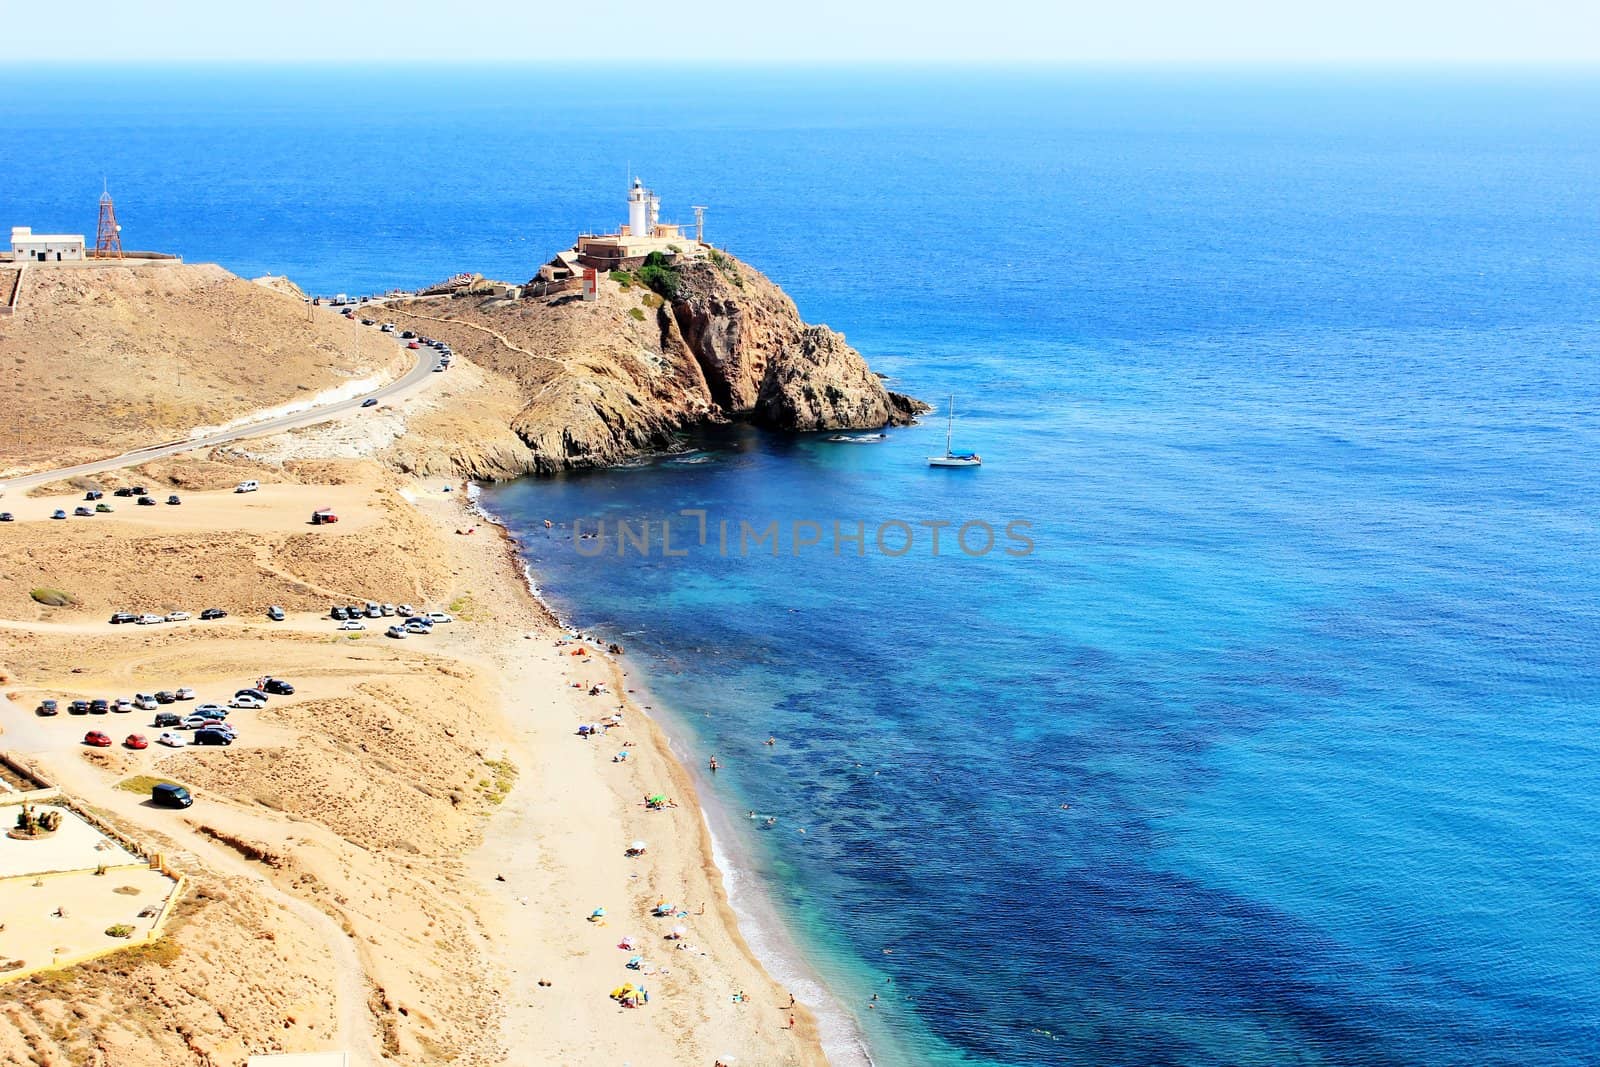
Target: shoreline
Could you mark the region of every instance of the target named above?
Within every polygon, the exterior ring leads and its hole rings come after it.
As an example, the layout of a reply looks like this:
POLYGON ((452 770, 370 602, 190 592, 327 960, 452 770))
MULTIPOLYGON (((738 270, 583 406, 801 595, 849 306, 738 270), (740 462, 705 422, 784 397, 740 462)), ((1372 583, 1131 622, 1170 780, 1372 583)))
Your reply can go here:
MULTIPOLYGON (((527 620, 495 622, 516 645, 496 675, 516 686, 539 673, 550 692, 528 687, 502 701, 503 736, 523 779, 462 859, 486 902, 484 925, 497 928, 482 947, 515 995, 501 998, 502 1040, 519 1055, 542 1053, 558 1063, 624 1052, 582 1052, 570 1043, 582 1039, 556 1022, 544 1006, 556 1002, 593 1032, 605 988, 586 989, 582 1006, 549 991, 574 984, 569 978, 540 987, 524 965, 539 948, 565 949, 584 969, 608 968, 611 986, 640 976, 621 967, 627 957, 612 947, 618 937, 659 926, 645 898, 682 890, 688 937, 707 948, 687 969, 684 952, 655 950, 645 960, 669 965, 647 981, 655 999, 638 1011, 647 1025, 658 1017, 681 1048, 672 1062, 819 1065, 834 1062, 870 1063, 870 1059, 830 1061, 812 1005, 802 1001, 788 1008, 788 991, 746 939, 700 792, 660 723, 627 693, 628 671, 600 646, 581 659, 572 656, 574 629, 545 601, 510 529, 469 491, 453 498, 435 519, 474 520, 500 535, 455 556, 479 556, 489 573, 527 613, 527 620), (687 1018, 666 1023, 661 1008, 686 968, 695 982, 727 980, 730 992, 691 990, 696 1013, 722 1044, 712 1051, 687 1018), (599 762, 615 745, 577 739, 575 729, 583 713, 598 717, 619 704, 631 755, 626 765, 599 762), (591 843, 582 876, 558 885, 566 824, 583 824, 591 811, 586 838, 616 832, 612 849, 591 843), (593 906, 607 908, 604 932, 582 920, 590 904, 578 905, 579 885, 607 866, 633 899, 622 909, 616 889, 593 906), (554 929, 542 918, 532 938, 526 918, 535 886, 571 903, 554 929), (560 782, 562 804, 589 808, 552 814, 529 806, 537 797, 525 787, 536 776, 543 785, 560 782), (580 667, 591 678, 600 673, 609 688, 602 703, 557 677, 580 667), (643 788, 679 799, 677 810, 646 813, 636 799, 643 788), (595 776, 572 776, 571 750, 588 750, 598 767, 595 776), (615 859, 634 837, 651 842, 643 862, 615 859), (520 714, 515 708, 530 696, 555 716, 520 714), (730 994, 743 990, 747 1000, 735 1004, 730 994), (647 870, 622 873, 628 861, 647 870), (534 1049, 529 1041, 556 1045, 534 1049), (793 1015, 794 1030, 782 1025, 793 1015)), ((427 515, 429 493, 418 493, 412 504, 427 515)), ((639 948, 650 952, 648 931, 639 948)))
POLYGON ((630 714, 649 724, 653 743, 667 762, 680 795, 689 798, 699 816, 704 872, 719 887, 718 906, 740 949, 766 973, 776 987, 806 994, 799 1004, 809 1008, 810 1040, 820 1051, 823 1062, 841 1067, 872 1067, 875 1063, 865 1033, 812 965, 797 936, 780 915, 771 890, 750 862, 741 862, 727 844, 733 835, 733 809, 699 788, 699 778, 683 745, 688 743, 682 722, 672 731, 674 716, 655 696, 648 674, 625 656, 602 651, 604 643, 581 628, 545 597, 535 571, 519 550, 520 540, 506 521, 481 502, 481 485, 470 482, 461 510, 497 531, 507 562, 521 579, 520 587, 554 627, 597 645, 595 658, 608 665, 616 698, 630 714))

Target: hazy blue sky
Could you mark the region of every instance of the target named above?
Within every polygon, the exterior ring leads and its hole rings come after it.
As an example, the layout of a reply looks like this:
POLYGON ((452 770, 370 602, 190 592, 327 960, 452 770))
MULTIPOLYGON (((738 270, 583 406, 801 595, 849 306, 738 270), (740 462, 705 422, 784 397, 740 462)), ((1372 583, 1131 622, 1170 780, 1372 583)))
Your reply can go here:
POLYGON ((1059 0, 991 0, 956 4, 938 0, 598 0, 557 3, 384 0, 220 2, 216 0, 127 0, 62 4, 0 0, 0 66, 24 57, 48 60, 305 60, 421 58, 439 60, 572 60, 592 58, 740 61, 1052 61, 1118 63, 1600 63, 1600 0, 1059 0))

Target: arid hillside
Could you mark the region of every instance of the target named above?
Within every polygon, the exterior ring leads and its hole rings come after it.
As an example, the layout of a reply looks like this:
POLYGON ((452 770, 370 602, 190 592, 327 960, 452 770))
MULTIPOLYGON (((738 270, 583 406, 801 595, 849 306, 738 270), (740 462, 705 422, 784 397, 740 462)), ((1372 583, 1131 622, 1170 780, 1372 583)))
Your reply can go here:
POLYGON ((87 460, 187 435, 195 427, 221 424, 262 409, 306 401, 319 393, 371 375, 400 359, 396 347, 369 336, 357 341, 358 328, 322 312, 309 319, 304 304, 278 287, 249 283, 213 264, 164 264, 25 270, 15 316, 0 319, 0 362, 6 374, 7 419, 0 420, 0 476, 87 460))

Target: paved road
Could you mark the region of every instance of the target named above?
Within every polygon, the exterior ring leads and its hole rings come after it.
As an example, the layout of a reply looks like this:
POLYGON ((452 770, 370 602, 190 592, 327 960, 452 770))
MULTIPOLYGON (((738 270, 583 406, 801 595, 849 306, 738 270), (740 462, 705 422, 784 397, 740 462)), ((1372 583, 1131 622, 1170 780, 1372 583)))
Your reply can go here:
POLYGON ((331 416, 359 410, 366 399, 373 398, 381 400, 430 380, 438 354, 428 347, 415 350, 417 362, 413 369, 399 379, 370 393, 303 411, 249 424, 207 436, 149 446, 110 458, 59 469, 20 476, 0 483, 0 494, 21 494, 38 486, 72 477, 98 474, 147 462, 185 452, 203 449, 247 438, 271 434, 324 421, 331 416))

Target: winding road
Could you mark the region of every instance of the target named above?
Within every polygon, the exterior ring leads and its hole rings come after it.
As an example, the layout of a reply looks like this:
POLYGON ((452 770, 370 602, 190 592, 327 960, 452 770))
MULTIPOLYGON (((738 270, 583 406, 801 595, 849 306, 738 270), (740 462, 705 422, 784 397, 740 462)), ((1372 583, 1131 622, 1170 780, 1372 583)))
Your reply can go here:
POLYGON ((24 475, 0 482, 0 494, 26 492, 38 486, 73 477, 98 474, 140 464, 186 452, 209 448, 243 439, 272 434, 321 422, 332 416, 359 410, 368 399, 383 400, 430 381, 438 355, 428 347, 415 350, 416 364, 408 373, 375 391, 335 402, 221 431, 214 434, 143 447, 117 456, 64 468, 24 475))

